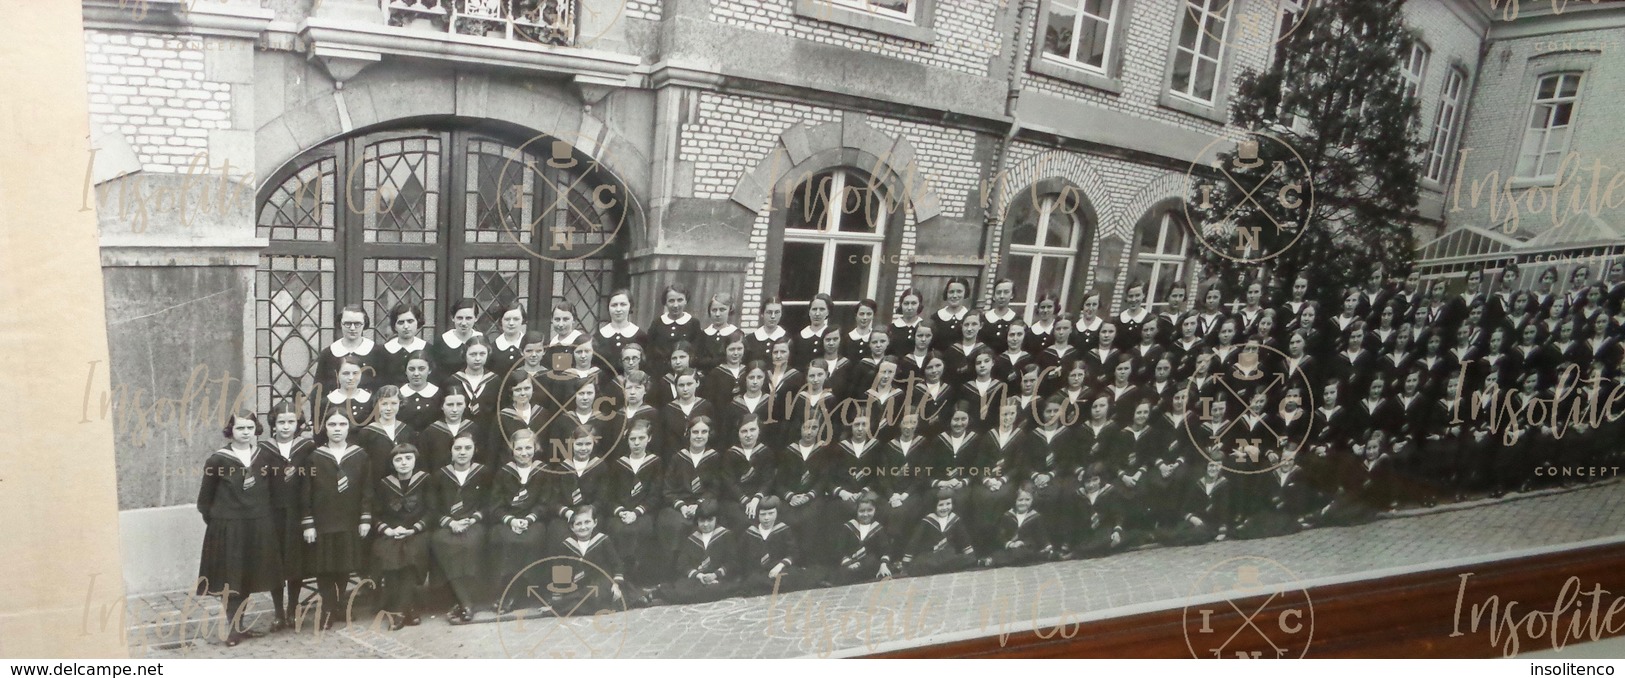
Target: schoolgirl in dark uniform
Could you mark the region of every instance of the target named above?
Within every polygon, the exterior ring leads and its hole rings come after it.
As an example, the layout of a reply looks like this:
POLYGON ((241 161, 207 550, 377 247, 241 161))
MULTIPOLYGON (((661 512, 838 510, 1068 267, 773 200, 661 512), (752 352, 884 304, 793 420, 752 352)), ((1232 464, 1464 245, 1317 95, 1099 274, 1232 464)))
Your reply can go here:
POLYGON ((498 322, 498 330, 489 335, 488 342, 489 355, 484 366, 486 370, 501 377, 506 375, 521 359, 525 342, 526 328, 526 309, 522 303, 516 300, 503 307, 498 322))
POLYGON ((659 449, 662 457, 668 459, 688 444, 690 424, 694 418, 703 416, 709 418, 716 416, 713 406, 710 402, 697 396, 698 387, 698 375, 690 368, 676 374, 677 397, 660 409, 658 416, 661 432, 659 449))
POLYGON ((723 458, 709 445, 714 424, 712 418, 704 415, 696 415, 687 421, 682 431, 683 446, 673 449, 667 454, 661 495, 665 504, 658 517, 659 559, 669 563, 676 550, 679 540, 692 529, 698 504, 706 498, 716 502, 723 492, 724 475, 723 458))
POLYGON ((922 321, 923 297, 919 291, 911 287, 904 290, 899 296, 895 314, 887 327, 891 340, 888 353, 900 357, 917 351, 922 354, 930 349, 930 339, 917 343, 916 334, 919 325, 922 321))
POLYGON ((1097 388, 1103 387, 1110 382, 1113 374, 1113 369, 1121 357, 1126 355, 1119 349, 1115 347, 1116 327, 1109 322, 1101 326, 1099 334, 1100 340, 1099 347, 1084 351, 1082 359, 1087 366, 1088 373, 1094 377, 1095 381, 1091 386, 1097 388))
POLYGON ((1036 361, 1036 357, 1025 350, 1027 327, 1018 317, 1007 326, 1004 343, 1008 348, 996 356, 994 371, 994 378, 1012 385, 1017 381, 1027 365, 1032 364, 1036 361))
MULTIPOLYGON (((770 438, 761 422, 768 421, 771 416, 784 414, 772 412, 773 398, 765 389, 767 382, 767 366, 759 361, 755 361, 746 367, 741 383, 742 392, 730 398, 723 406, 723 411, 719 419, 724 432, 719 438, 719 446, 731 446, 738 443, 737 432, 740 424, 748 418, 758 421, 758 439, 765 444, 770 438)), ((781 422, 774 420, 775 427, 781 422)))
POLYGON ((655 549, 657 513, 662 506, 663 461, 650 452, 654 429, 649 420, 635 419, 628 424, 625 440, 626 453, 617 455, 611 461, 612 494, 606 503, 611 507, 604 529, 619 545, 627 560, 627 568, 634 581, 645 586, 658 583, 664 556, 655 549))
POLYGON ((414 430, 420 432, 426 429, 440 416, 440 398, 442 394, 442 388, 429 380, 432 373, 432 367, 426 353, 420 351, 405 355, 404 368, 405 382, 400 388, 401 403, 399 418, 414 430))
POLYGON ((579 328, 577 309, 569 302, 557 302, 552 309, 549 330, 543 350, 543 364, 556 372, 564 371, 559 368, 566 366, 570 369, 582 369, 592 366, 591 338, 579 328), (577 348, 583 344, 587 343, 589 360, 586 365, 580 365, 576 359, 577 348))
POLYGON ((981 565, 998 567, 1023 565, 1050 559, 1054 553, 1049 520, 1042 512, 1034 509, 1035 491, 1031 485, 1023 484, 1016 490, 1012 507, 999 516, 992 549, 981 561, 981 565))
POLYGON ((842 333, 838 327, 831 325, 824 330, 822 345, 824 352, 820 359, 826 363, 826 374, 824 385, 839 402, 851 397, 856 380, 853 374, 853 363, 839 353, 842 333))
POLYGON ((441 400, 442 418, 432 424, 419 435, 417 446, 422 457, 419 461, 421 469, 433 472, 450 463, 452 443, 459 436, 468 435, 477 440, 485 439, 484 430, 466 417, 468 395, 459 385, 447 389, 441 400))
POLYGON ((678 547, 674 570, 679 573, 679 578, 661 585, 655 594, 656 600, 679 604, 712 602, 736 595, 738 584, 739 563, 737 533, 720 524, 717 502, 707 500, 701 502, 695 513, 696 528, 678 547))
POLYGON ((429 350, 431 342, 420 336, 424 317, 422 313, 417 307, 402 303, 395 306, 390 313, 390 325, 396 335, 383 344, 378 367, 378 384, 399 386, 408 382, 405 372, 407 357, 414 353, 429 350))
POLYGON ((671 352, 679 342, 685 342, 691 346, 697 341, 701 323, 686 311, 688 293, 685 287, 674 283, 666 286, 660 295, 665 311, 652 321, 647 333, 650 338, 648 357, 651 373, 663 375, 671 368, 670 361, 671 352))
POLYGON ((1081 307, 1080 313, 1074 324, 1074 331, 1072 337, 1072 342, 1077 350, 1085 352, 1098 348, 1100 344, 1099 331, 1106 321, 1099 315, 1100 295, 1096 293, 1086 295, 1081 307))
POLYGON ((1040 393, 1047 396, 1059 391, 1066 382, 1066 366, 1075 359, 1078 352, 1071 342, 1073 322, 1065 313, 1054 321, 1052 336, 1052 344, 1036 354, 1033 361, 1040 367, 1040 393))
POLYGON ((901 567, 905 576, 921 576, 959 571, 976 564, 976 552, 966 525, 955 512, 955 493, 951 490, 943 488, 937 492, 934 511, 926 516, 916 525, 914 535, 904 555, 901 567))
MULTIPOLYGON (((588 503, 572 513, 568 537, 555 541, 547 557, 575 560, 585 563, 592 563, 592 567, 573 567, 572 589, 567 592, 548 592, 548 611, 557 616, 592 616, 610 608, 615 601, 627 601, 624 561, 612 538, 598 531, 598 509, 588 503)), ((633 601, 642 602, 642 596, 638 595, 633 601)))
POLYGON ((1138 280, 1130 282, 1125 292, 1125 308, 1119 312, 1115 320, 1118 332, 1116 347, 1126 350, 1141 339, 1143 326, 1155 324, 1155 317, 1145 305, 1146 288, 1144 283, 1138 280))
POLYGON ((650 345, 650 336, 630 320, 632 305, 630 291, 623 289, 618 289, 611 294, 608 301, 608 310, 609 320, 598 329, 593 339, 595 352, 599 359, 600 367, 604 369, 625 371, 622 362, 622 352, 627 345, 635 344, 641 347, 650 345))
POLYGON ((1233 478, 1224 472, 1224 463, 1214 459, 1207 462, 1201 474, 1194 474, 1184 483, 1177 500, 1183 514, 1181 524, 1159 536, 1159 542, 1172 545, 1190 545, 1210 542, 1228 536, 1235 523, 1233 504, 1236 491, 1233 478))
POLYGON ((878 312, 878 303, 871 299, 863 299, 857 305, 854 311, 854 326, 843 335, 840 354, 849 360, 856 362, 870 355, 870 337, 876 330, 874 321, 878 312))
POLYGON ((720 405, 731 403, 735 396, 741 392, 746 368, 743 362, 745 354, 744 334, 736 330, 721 338, 724 347, 720 354, 720 360, 712 365, 705 374, 700 392, 705 401, 720 405))
POLYGON ((758 506, 756 523, 743 531, 741 537, 739 563, 742 571, 741 592, 747 595, 762 595, 770 593, 803 590, 817 586, 823 578, 824 570, 805 561, 809 548, 802 542, 796 528, 777 519, 781 503, 777 497, 768 497, 758 506))
POLYGON ((451 321, 452 327, 440 335, 437 341, 433 342, 428 349, 431 366, 433 370, 430 381, 439 386, 444 387, 449 383, 453 375, 464 368, 464 345, 473 337, 480 336, 474 328, 478 315, 475 299, 461 299, 451 306, 451 321))
POLYGON ((1223 311, 1223 289, 1216 284, 1207 288, 1203 294, 1203 302, 1200 312, 1196 314, 1199 334, 1207 343, 1213 344, 1220 326, 1227 316, 1223 311))
POLYGON ((429 474, 418 470, 417 448, 409 444, 401 444, 391 451, 391 473, 379 480, 375 494, 377 506, 372 547, 373 566, 380 574, 380 610, 389 615, 391 631, 418 625, 422 583, 428 567, 428 538, 424 535, 430 523, 427 481, 429 474))
POLYGON ((834 435, 825 430, 831 420, 821 416, 812 416, 799 423, 800 438, 780 451, 774 461, 775 476, 774 489, 776 496, 782 500, 782 520, 795 528, 816 548, 823 546, 820 522, 830 507, 829 490, 837 457, 828 439, 834 435))
POLYGON ((373 340, 364 335, 370 328, 370 319, 360 305, 349 305, 340 310, 340 336, 321 353, 317 363, 316 382, 324 391, 331 392, 341 388, 338 372, 342 361, 347 357, 361 369, 356 387, 371 390, 380 377, 380 369, 384 356, 373 340))
POLYGON ((947 347, 943 354, 947 369, 945 379, 950 383, 957 385, 963 384, 974 377, 973 355, 987 346, 980 340, 981 330, 981 315, 972 315, 966 317, 960 324, 961 337, 947 347))
POLYGON ((863 398, 865 392, 873 389, 876 385, 876 374, 882 362, 889 360, 896 367, 898 359, 888 353, 890 339, 885 329, 870 331, 868 346, 863 356, 854 362, 849 396, 856 398, 863 398))
POLYGON ((263 428, 250 412, 240 411, 227 418, 221 433, 229 443, 212 453, 206 462, 196 505, 206 524, 196 594, 221 596, 229 626, 225 640, 228 647, 238 645, 244 637, 242 607, 250 594, 278 590, 284 583, 278 540, 279 530, 273 497, 273 486, 280 481, 288 460, 255 442, 263 428))
POLYGON ((1059 549, 1059 556, 1065 559, 1098 557, 1123 545, 1122 506, 1119 490, 1109 482, 1105 464, 1093 463, 1078 469, 1071 513, 1073 520, 1066 531, 1068 536, 1059 549))
POLYGON ((1255 280, 1246 286, 1244 294, 1244 305, 1233 314, 1239 325, 1239 332, 1244 336, 1253 334, 1259 322, 1265 315, 1266 309, 1262 307, 1263 297, 1263 286, 1261 282, 1255 280))
POLYGON ((1018 425, 1020 409, 1013 401, 1007 400, 998 405, 996 425, 984 434, 980 454, 973 465, 976 470, 970 490, 970 501, 966 511, 973 540, 984 553, 991 553, 999 516, 1013 504, 1017 485, 1027 476, 1023 463, 1026 459, 1031 442, 1028 433, 1018 425))
POLYGON ((1193 315, 1180 319, 1178 326, 1179 336, 1168 345, 1165 354, 1171 358, 1175 367, 1175 377, 1181 379, 1188 378, 1194 369, 1194 357, 1206 350, 1206 344, 1198 333, 1198 319, 1193 315))
POLYGON ((409 425, 397 419, 401 402, 399 390, 396 386, 385 386, 380 388, 374 400, 376 407, 371 422, 358 430, 354 436, 355 441, 367 454, 374 470, 368 481, 383 479, 393 472, 392 459, 395 446, 415 442, 420 434, 409 425))
POLYGON ((522 348, 519 361, 507 371, 497 374, 500 378, 501 396, 498 401, 500 408, 497 420, 500 421, 500 412, 513 404, 513 390, 516 384, 522 381, 527 381, 533 386, 530 403, 546 407, 554 405, 551 398, 555 394, 545 391, 549 386, 561 380, 563 373, 553 371, 546 361, 545 346, 545 337, 539 332, 531 330, 526 332, 522 341, 522 348), (536 389, 545 389, 538 393, 536 389))
POLYGON ((358 428, 366 425, 371 419, 373 407, 373 394, 359 386, 366 367, 360 359, 350 355, 339 359, 336 368, 336 378, 337 388, 328 392, 321 406, 330 409, 338 409, 344 412, 351 422, 352 427, 358 428))
POLYGON ((648 398, 649 404, 659 409, 676 399, 678 394, 676 379, 677 374, 691 369, 689 365, 692 348, 687 342, 681 342, 671 348, 667 357, 668 361, 668 369, 659 378, 655 379, 648 398))
POLYGON ((540 559, 546 547, 550 519, 555 519, 559 500, 555 492, 553 476, 536 461, 539 444, 537 435, 528 429, 518 429, 503 444, 511 450, 510 459, 493 473, 490 501, 492 525, 488 532, 489 556, 498 593, 496 606, 498 615, 505 614, 513 604, 524 600, 526 586, 544 582, 527 572, 524 581, 518 577, 531 563, 540 559))
POLYGON ((1036 356, 1055 344, 1054 327, 1057 317, 1059 301, 1053 293, 1046 292, 1041 294, 1034 303, 1035 315, 1034 321, 1028 325, 1024 338, 1023 349, 1028 353, 1036 356))
POLYGON ((992 429, 998 419, 998 413, 1001 403, 1012 394, 1013 390, 1007 383, 996 380, 993 375, 995 360, 993 349, 984 346, 977 349, 970 358, 974 375, 959 387, 957 401, 972 408, 973 418, 971 424, 972 429, 978 432, 984 432, 992 429))
POLYGON ((873 493, 865 493, 855 500, 855 516, 845 522, 837 532, 835 550, 838 560, 830 579, 837 584, 854 584, 890 578, 892 574, 893 554, 896 548, 890 533, 882 523, 876 520, 877 510, 881 500, 873 493))
POLYGON ((752 360, 768 360, 772 347, 783 341, 788 341, 790 337, 789 332, 780 325, 783 314, 783 304, 776 298, 771 298, 762 304, 760 313, 761 325, 746 335, 747 347, 747 359, 752 360))
POLYGON ((1049 517, 1050 539, 1052 543, 1060 542, 1062 524, 1070 519, 1070 497, 1075 487, 1073 480, 1076 465, 1078 441, 1073 430, 1065 425, 1065 401, 1061 396, 1050 396, 1044 401, 1042 412, 1030 432, 1028 444, 1021 466, 1025 474, 1024 482, 1031 485, 1034 495, 1034 507, 1049 517))
POLYGON ((1155 321, 1159 328, 1157 335, 1166 346, 1171 345, 1180 334, 1181 321, 1190 314, 1186 306, 1187 298, 1187 290, 1185 284, 1181 282, 1176 282, 1169 289, 1163 310, 1155 314, 1155 321))
POLYGON ((991 307, 982 312, 981 342, 994 348, 995 352, 1002 353, 1009 349, 1007 329, 1019 315, 1008 306, 1014 297, 1014 282, 1008 279, 999 279, 993 285, 991 307))
POLYGON ((807 381, 791 400, 785 423, 786 432, 800 432, 804 423, 810 420, 817 421, 824 421, 834 414, 839 406, 839 402, 835 395, 826 385, 828 363, 822 359, 814 359, 807 367, 807 381))
MULTIPOLYGON (((830 476, 830 497, 841 518, 855 515, 857 500, 866 494, 879 492, 884 486, 884 480, 881 476, 885 462, 882 442, 871 436, 872 424, 865 414, 857 414, 850 419, 849 433, 833 447, 830 476)), ((809 558, 823 559, 824 554, 809 554, 809 558)), ((826 525, 833 521, 822 519, 826 525)))
MULTIPOLYGON (((940 471, 932 466, 935 462, 934 450, 930 440, 920 433, 920 416, 913 412, 905 414, 900 420, 897 435, 883 446, 883 464, 889 471, 882 480, 876 507, 879 513, 879 522, 889 525, 900 526, 912 525, 927 512, 928 498, 932 490, 931 475, 940 471)), ((900 559, 903 541, 894 539, 889 554, 891 560, 900 559)))
POLYGON ((745 414, 734 420, 734 444, 723 453, 723 478, 721 498, 727 501, 726 518, 739 530, 754 522, 756 509, 763 498, 773 495, 775 453, 760 441, 761 424, 756 414, 745 414))
MULTIPOLYGON (((762 440, 770 446, 777 448, 787 443, 793 434, 787 423, 796 395, 806 383, 804 371, 789 364, 790 342, 786 339, 775 342, 768 352, 769 359, 764 376, 763 390, 768 398, 767 408, 760 418, 763 423, 762 440)), ((747 373, 747 393, 749 390, 749 373, 747 373)))
POLYGON ((967 278, 955 277, 949 279, 944 288, 943 297, 945 305, 937 310, 933 316, 937 331, 932 348, 946 352, 950 344, 960 340, 963 335, 961 326, 965 318, 976 313, 962 304, 970 293, 970 283, 967 278))
POLYGON ((310 458, 316 447, 315 442, 300 433, 304 422, 296 403, 284 400, 274 405, 268 415, 272 436, 259 442, 259 447, 277 460, 276 473, 265 480, 270 484, 274 520, 277 527, 280 562, 284 584, 271 589, 276 618, 272 629, 291 628, 303 583, 305 544, 302 537, 303 497, 303 484, 309 480, 310 458))
MULTIPOLYGON (((813 358, 826 355, 825 338, 829 330, 835 329, 828 321, 833 302, 828 294, 820 293, 807 303, 808 323, 799 331, 792 335, 792 363, 797 364, 804 364, 813 358)), ((837 332, 837 356, 840 336, 837 332)))
POLYGON ((958 398, 957 389, 943 379, 946 369, 945 362, 940 354, 934 351, 926 359, 919 383, 915 384, 912 395, 913 409, 919 416, 920 436, 927 438, 933 438, 947 428, 949 415, 952 405, 958 398))
POLYGON ((571 526, 574 513, 589 505, 603 511, 613 495, 613 472, 603 456, 597 454, 599 435, 588 427, 582 426, 574 429, 562 441, 567 442, 571 453, 561 460, 547 463, 547 469, 553 480, 555 505, 554 510, 556 520, 552 521, 549 530, 549 540, 563 539, 571 526))
MULTIPOLYGON (((691 360, 693 366, 703 374, 708 374, 717 366, 723 363, 728 346, 736 340, 744 347, 744 337, 742 331, 730 322, 733 303, 732 296, 725 291, 712 295, 707 308, 709 323, 702 327, 694 342, 695 352, 691 360)), ((743 361, 743 347, 739 360, 743 361)))
POLYGON ((474 461, 476 444, 474 436, 464 433, 456 436, 451 447, 451 462, 431 474, 428 488, 432 514, 437 525, 430 539, 430 550, 441 574, 450 584, 456 603, 447 616, 449 623, 458 624, 472 622, 473 611, 486 597, 485 564, 486 523, 491 509, 489 504, 493 477, 490 467, 474 461))
POLYGON ((347 609, 345 591, 350 576, 363 568, 365 541, 371 529, 373 495, 375 484, 369 459, 360 447, 349 443, 350 419, 342 409, 330 408, 323 419, 326 441, 311 454, 310 477, 304 485, 302 526, 304 541, 310 545, 305 561, 307 573, 316 575, 322 610, 320 626, 324 630, 331 627, 335 614, 347 609))
POLYGON ((525 429, 540 438, 549 416, 545 408, 534 403, 535 383, 526 377, 512 382, 509 393, 510 406, 503 408, 499 413, 498 426, 491 430, 487 444, 492 448, 490 456, 493 462, 505 465, 512 457, 511 443, 515 434, 525 429))
MULTIPOLYGON (((474 337, 464 344, 464 368, 453 375, 451 383, 468 396, 465 416, 477 425, 481 432, 491 431, 496 425, 501 393, 500 376, 486 369, 490 343, 482 337, 474 337)), ((496 450, 482 450, 482 463, 487 466, 496 459, 496 450)))

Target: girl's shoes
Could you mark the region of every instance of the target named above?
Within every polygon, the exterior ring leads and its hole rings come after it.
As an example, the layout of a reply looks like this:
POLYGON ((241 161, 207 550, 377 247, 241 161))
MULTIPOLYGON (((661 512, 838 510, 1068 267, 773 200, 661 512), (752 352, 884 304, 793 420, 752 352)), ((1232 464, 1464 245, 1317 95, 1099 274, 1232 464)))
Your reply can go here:
POLYGON ((417 626, 421 624, 421 618, 418 613, 412 612, 407 614, 404 622, 405 626, 417 626))
POLYGON ((231 647, 237 647, 245 637, 241 634, 234 631, 229 633, 225 641, 226 646, 231 647))

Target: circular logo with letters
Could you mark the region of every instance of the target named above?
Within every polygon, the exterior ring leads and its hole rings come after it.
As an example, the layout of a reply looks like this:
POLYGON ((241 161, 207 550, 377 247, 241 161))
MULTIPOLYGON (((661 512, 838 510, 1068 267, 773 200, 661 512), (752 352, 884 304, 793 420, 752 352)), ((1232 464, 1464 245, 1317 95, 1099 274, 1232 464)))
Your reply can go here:
POLYGON ((625 593, 614 580, 614 573, 593 562, 594 550, 584 554, 549 557, 533 562, 511 579, 501 593, 497 604, 506 612, 497 626, 497 637, 506 657, 522 659, 552 658, 557 659, 614 658, 621 654, 628 634, 627 605, 625 593))
POLYGON ((1289 356, 1265 344, 1250 342, 1241 345, 1226 359, 1210 352, 1197 359, 1209 361, 1211 377, 1205 386, 1192 385, 1188 403, 1198 416, 1185 418, 1185 430, 1195 447, 1207 457, 1220 462, 1226 471, 1243 474, 1268 473, 1286 463, 1295 450, 1301 450, 1314 431, 1307 424, 1314 411, 1312 388, 1306 376, 1289 356))
POLYGON ((1216 157, 1207 166, 1195 161, 1187 171, 1188 198, 1183 205, 1185 215, 1198 242, 1214 254, 1244 264, 1256 264, 1274 259, 1299 242, 1315 212, 1315 189, 1310 169, 1299 153, 1281 138, 1264 132, 1252 132, 1240 140, 1214 139, 1196 157, 1216 157))
POLYGON ((615 245, 629 219, 641 214, 641 206, 615 171, 610 146, 584 134, 572 140, 540 134, 514 148, 483 140, 475 143, 475 159, 469 163, 470 183, 479 189, 469 196, 467 237, 473 242, 497 242, 515 245, 536 259, 580 267, 615 245))
POLYGON ((1305 658, 1312 642, 1314 627, 1314 609, 1309 593, 1296 573, 1273 559, 1255 556, 1242 556, 1225 560, 1208 569, 1194 583, 1190 593, 1192 597, 1223 596, 1220 601, 1187 605, 1183 611, 1183 629, 1188 648, 1194 658, 1305 658))

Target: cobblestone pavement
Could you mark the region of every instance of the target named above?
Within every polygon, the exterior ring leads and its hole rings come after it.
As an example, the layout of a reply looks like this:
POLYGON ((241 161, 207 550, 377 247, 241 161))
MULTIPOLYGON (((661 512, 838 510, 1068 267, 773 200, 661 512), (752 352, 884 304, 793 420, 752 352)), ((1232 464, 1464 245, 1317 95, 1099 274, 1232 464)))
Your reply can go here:
MULTIPOLYGON (((170 638, 132 633, 132 654, 153 657, 637 657, 642 658, 835 656, 867 653, 895 646, 987 635, 1066 632, 1061 620, 1077 621, 1162 609, 1178 609, 1198 596, 1214 601, 1233 589, 1212 574, 1237 562, 1263 563, 1254 584, 1276 591, 1450 565, 1449 578, 1471 570, 1471 564, 1583 542, 1618 539, 1625 516, 1625 483, 1613 482, 1588 487, 1408 513, 1361 526, 1319 529, 1266 540, 1220 542, 1192 547, 1143 549, 1098 559, 979 571, 687 606, 666 606, 585 618, 535 619, 450 627, 442 619, 425 617, 423 625, 392 633, 364 619, 346 630, 271 634, 228 649, 216 637, 200 640, 197 632, 168 631, 170 638)), ((269 603, 256 596, 256 609, 269 603)))

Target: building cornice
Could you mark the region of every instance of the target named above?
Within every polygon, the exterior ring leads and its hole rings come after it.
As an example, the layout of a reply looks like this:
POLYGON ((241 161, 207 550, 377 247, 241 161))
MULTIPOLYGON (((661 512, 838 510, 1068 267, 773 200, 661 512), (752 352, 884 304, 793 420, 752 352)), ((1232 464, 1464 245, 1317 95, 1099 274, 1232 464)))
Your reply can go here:
POLYGON ((88 29, 163 32, 182 32, 202 36, 256 39, 274 20, 273 10, 220 4, 188 2, 183 0, 82 0, 84 27, 88 29))
POLYGON ((1546 2, 1532 3, 1526 0, 1515 20, 1502 20, 1499 13, 1489 30, 1488 39, 1493 41, 1600 30, 1625 28, 1625 5, 1619 4, 1595 5, 1576 1, 1569 4, 1561 11, 1553 11, 1546 2))

